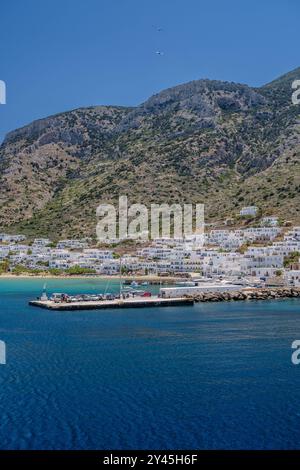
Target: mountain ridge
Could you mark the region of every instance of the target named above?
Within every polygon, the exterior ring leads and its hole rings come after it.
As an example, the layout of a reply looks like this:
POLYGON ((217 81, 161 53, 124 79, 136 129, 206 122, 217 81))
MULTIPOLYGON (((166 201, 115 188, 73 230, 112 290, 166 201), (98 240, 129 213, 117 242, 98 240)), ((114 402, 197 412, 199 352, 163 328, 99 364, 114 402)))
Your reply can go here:
POLYGON ((102 202, 115 202, 119 194, 127 194, 131 202, 202 202, 206 204, 208 221, 235 215, 242 205, 256 203, 267 213, 274 212, 300 222, 298 207, 300 182, 298 178, 300 165, 299 107, 291 104, 292 81, 300 76, 300 67, 259 88, 252 88, 247 85, 205 79, 193 81, 161 91, 137 107, 97 106, 72 110, 44 118, 9 133, 0 147, 1 190, 0 201, 0 224, 6 229, 41 235, 74 236, 93 235, 96 224, 95 208, 102 202))

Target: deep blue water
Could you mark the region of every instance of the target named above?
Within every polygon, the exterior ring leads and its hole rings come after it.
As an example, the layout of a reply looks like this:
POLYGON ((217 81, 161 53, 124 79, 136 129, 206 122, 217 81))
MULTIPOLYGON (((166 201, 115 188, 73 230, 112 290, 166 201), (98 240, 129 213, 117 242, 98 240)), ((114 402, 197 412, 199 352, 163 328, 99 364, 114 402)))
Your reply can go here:
MULTIPOLYGON (((183 448, 206 449, 283 449, 300 448, 300 367, 291 364, 291 344, 294 339, 300 339, 300 302, 296 300, 268 302, 250 302, 199 304, 192 307, 113 310, 82 312, 52 312, 29 307, 26 302, 40 293, 43 284, 42 280, 0 280, 0 339, 7 342, 7 365, 0 365, 0 448, 5 449, 163 449, 183 448)), ((86 292, 99 292, 106 286, 98 281, 53 280, 48 282, 49 291, 86 292)), ((109 287, 110 292, 117 285, 109 287)))

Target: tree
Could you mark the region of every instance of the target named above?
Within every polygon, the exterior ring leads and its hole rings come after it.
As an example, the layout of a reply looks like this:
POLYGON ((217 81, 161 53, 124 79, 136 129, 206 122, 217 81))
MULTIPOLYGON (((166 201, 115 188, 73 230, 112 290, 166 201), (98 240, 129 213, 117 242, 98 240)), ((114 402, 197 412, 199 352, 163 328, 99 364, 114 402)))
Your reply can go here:
POLYGON ((121 274, 123 275, 128 274, 128 270, 127 267, 123 266, 121 268, 121 274))
POLYGON ((287 256, 284 258, 284 267, 288 267, 290 265, 294 263, 298 263, 299 262, 300 254, 298 251, 293 251, 295 252, 292 252, 287 256))
POLYGON ((48 244, 47 247, 52 248, 56 248, 57 244, 56 242, 52 242, 48 244))
POLYGON ((7 260, 3 260, 5 261, 0 262, 0 274, 2 274, 8 272, 9 268, 9 261, 7 260))
POLYGON ((91 274, 95 274, 96 272, 94 269, 86 268, 76 265, 71 267, 66 270, 66 273, 70 275, 76 275, 91 274))

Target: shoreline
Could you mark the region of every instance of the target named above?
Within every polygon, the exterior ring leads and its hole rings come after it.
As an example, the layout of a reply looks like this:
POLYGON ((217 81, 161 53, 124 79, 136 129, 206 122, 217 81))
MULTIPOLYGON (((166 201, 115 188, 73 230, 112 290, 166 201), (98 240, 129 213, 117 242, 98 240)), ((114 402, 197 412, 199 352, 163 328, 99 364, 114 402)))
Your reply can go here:
MULTIPOLYGON (((20 275, 6 273, 4 274, 0 274, 0 280, 3 279, 47 279, 68 280, 72 279, 87 280, 89 279, 96 280, 94 279, 103 280, 119 281, 119 276, 103 275, 62 275, 24 274, 18 274, 20 275)), ((141 282, 145 281, 165 284, 185 280, 185 278, 181 278, 170 276, 163 277, 151 275, 137 275, 135 276, 122 276, 122 280, 141 281, 141 282)))

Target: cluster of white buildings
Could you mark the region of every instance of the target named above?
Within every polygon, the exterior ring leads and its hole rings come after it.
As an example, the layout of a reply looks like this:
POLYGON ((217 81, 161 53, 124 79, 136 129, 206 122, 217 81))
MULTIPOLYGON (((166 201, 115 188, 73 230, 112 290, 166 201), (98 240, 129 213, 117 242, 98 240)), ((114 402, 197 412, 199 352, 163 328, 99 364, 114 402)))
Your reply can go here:
POLYGON ((17 266, 25 266, 29 269, 37 269, 46 271, 52 269, 66 270, 75 266, 90 269, 100 273, 105 271, 107 262, 116 264, 114 259, 112 250, 106 250, 92 249, 88 248, 89 244, 87 240, 65 240, 61 241, 54 247, 49 239, 37 239, 31 244, 20 243, 18 239, 9 242, 6 237, 0 245, 0 261, 9 260, 10 270, 17 266))
POLYGON ((275 218, 268 218, 267 224, 263 226, 233 230, 212 230, 203 236, 200 245, 197 238, 188 240, 171 238, 154 240, 151 244, 139 246, 134 253, 123 255, 121 261, 115 255, 112 249, 90 248, 90 240, 61 240, 54 246, 49 239, 36 239, 33 243, 27 244, 25 236, 0 234, 0 261, 7 260, 11 269, 18 265, 25 266, 29 269, 47 270, 51 269, 66 270, 75 266, 92 270, 98 274, 118 274, 121 268, 127 272, 136 274, 181 275, 195 273, 202 276, 211 277, 221 276, 230 278, 234 277, 277 278, 284 279, 287 284, 300 286, 300 264, 296 254, 300 252, 300 227, 295 227, 283 232, 276 222, 275 218), (287 266, 285 261, 293 253, 293 266, 287 266))

